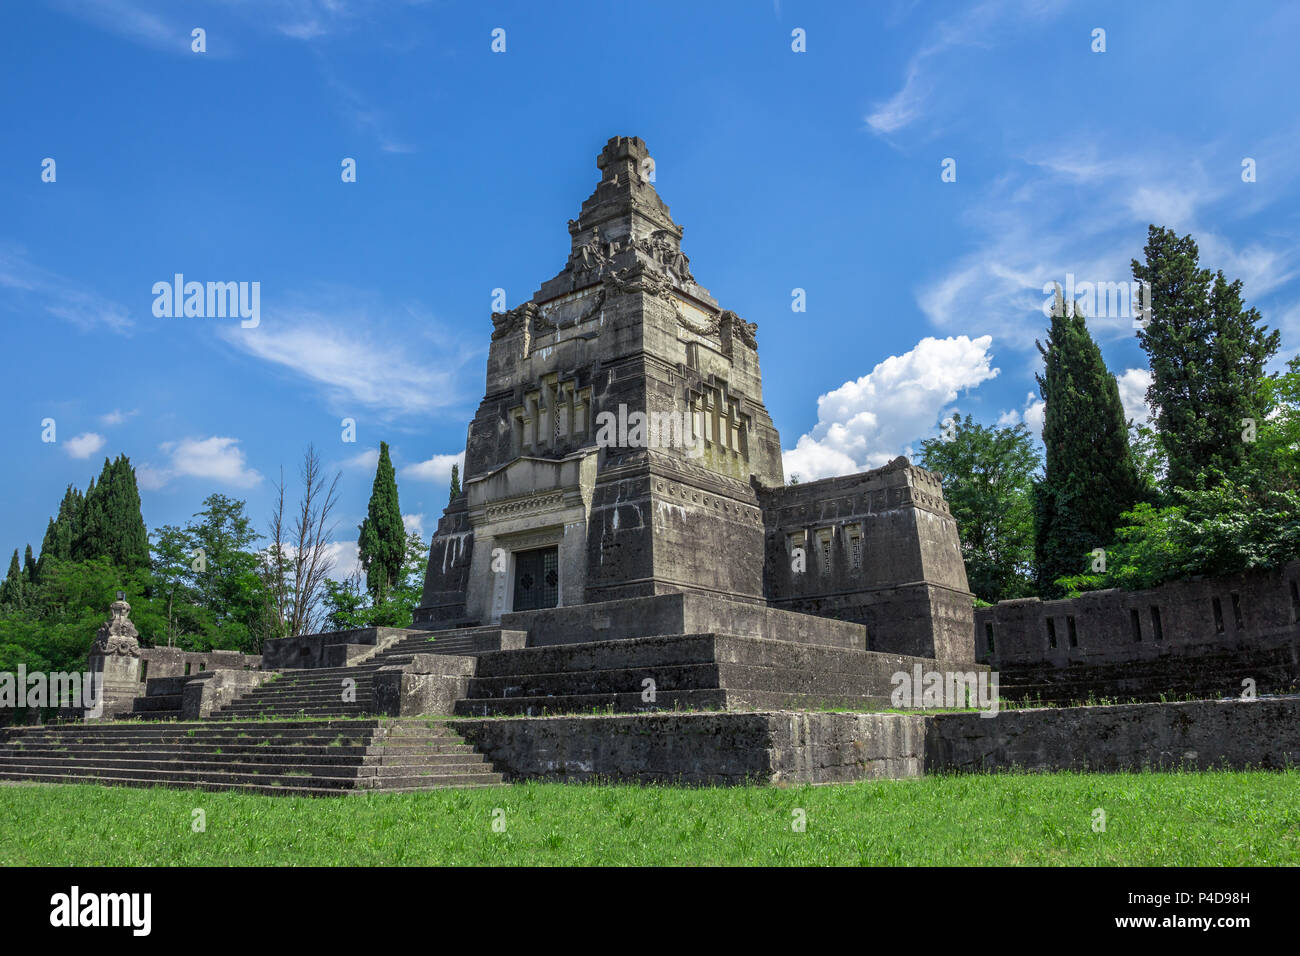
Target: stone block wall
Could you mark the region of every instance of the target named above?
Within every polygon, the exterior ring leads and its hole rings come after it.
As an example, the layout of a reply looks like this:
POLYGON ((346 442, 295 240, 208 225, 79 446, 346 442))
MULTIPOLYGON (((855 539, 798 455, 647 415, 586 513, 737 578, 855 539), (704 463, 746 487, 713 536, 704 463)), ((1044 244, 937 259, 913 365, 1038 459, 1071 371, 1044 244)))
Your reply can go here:
POLYGON ((765 521, 764 586, 768 600, 774 607, 863 623, 867 628, 869 649, 959 661, 974 660, 970 634, 973 607, 956 529, 937 476, 900 458, 883 468, 863 473, 778 488, 758 488, 765 521), (804 549, 805 570, 795 569, 794 548, 804 549))
POLYGON ((1130 771, 1184 767, 1189 769, 1250 768, 1275 769, 1300 765, 1300 698, 1277 698, 1252 701, 1202 701, 1003 711, 990 719, 974 714, 944 714, 926 718, 926 766, 928 772, 1020 770, 1130 771))
POLYGON ((1281 568, 1253 571, 1230 576, 1171 582, 1150 590, 1134 591, 1109 590, 1086 593, 1078 598, 1045 602, 1035 598, 1007 601, 975 611, 974 637, 978 659, 998 668, 1024 666, 1061 669, 1075 666, 1145 662, 1176 655, 1190 656, 1292 647, 1300 634, 1300 561, 1294 561, 1281 568))

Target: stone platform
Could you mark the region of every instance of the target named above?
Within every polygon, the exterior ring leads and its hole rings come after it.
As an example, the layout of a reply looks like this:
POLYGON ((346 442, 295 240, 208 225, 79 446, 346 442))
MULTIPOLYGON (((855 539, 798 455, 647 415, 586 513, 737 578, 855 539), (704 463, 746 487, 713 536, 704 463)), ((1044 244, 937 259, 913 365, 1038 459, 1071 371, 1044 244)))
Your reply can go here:
POLYGON ((934 773, 1061 770, 1114 772, 1185 769, 1279 769, 1300 766, 1300 697, 1207 701, 1004 711, 991 718, 975 713, 842 713, 795 711, 713 712, 454 719, 360 720, 73 724, 0 731, 0 780, 239 790, 254 793, 322 796, 486 785, 529 780, 686 785, 813 784, 922 777, 934 773))
POLYGON ((54 725, 0 730, 0 780, 51 783, 93 783, 141 787, 166 786, 280 795, 324 796, 376 791, 397 792, 449 787, 477 787, 501 784, 502 776, 444 720, 395 720, 374 718, 365 720, 294 721, 245 721, 144 723, 136 721, 54 725))

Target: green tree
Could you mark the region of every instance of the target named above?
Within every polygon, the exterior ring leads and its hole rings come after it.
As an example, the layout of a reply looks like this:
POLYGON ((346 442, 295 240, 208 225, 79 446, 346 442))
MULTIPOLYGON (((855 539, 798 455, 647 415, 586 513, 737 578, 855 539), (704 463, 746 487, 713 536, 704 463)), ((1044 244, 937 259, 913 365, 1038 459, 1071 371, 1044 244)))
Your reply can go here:
POLYGON ((24 607, 24 584, 18 551, 15 549, 12 556, 7 575, 0 585, 0 608, 20 610, 24 607))
POLYGON ((1169 501, 1163 505, 1139 504, 1125 518, 1108 550, 1105 573, 1076 575, 1062 581, 1071 593, 1105 587, 1148 588, 1165 581, 1197 575, 1221 575, 1283 564, 1300 554, 1300 358, 1293 358, 1286 373, 1266 381, 1266 413, 1260 424, 1253 451, 1231 475, 1204 489, 1172 488, 1169 501))
POLYGON ((941 475, 945 495, 957 524, 970 587, 979 599, 991 602, 1032 594, 1034 543, 1032 475, 1041 463, 1030 433, 1023 423, 1012 428, 988 428, 975 424, 970 416, 952 418, 949 437, 929 439, 922 443, 921 464, 941 475))
POLYGON ((399 579, 405 554, 406 535, 400 509, 396 482, 387 444, 381 442, 379 459, 370 497, 367 517, 359 527, 359 560, 366 577, 367 588, 375 604, 383 603, 399 579))
POLYGON ((81 516, 84 509, 84 496, 75 486, 69 485, 60 504, 57 516, 48 522, 37 565, 36 578, 40 578, 46 564, 52 559, 70 560, 72 556, 73 543, 79 531, 81 516))
POLYGON ((1132 261, 1133 278, 1150 284, 1151 315, 1137 337, 1149 356, 1153 379, 1147 396, 1168 462, 1168 480, 1170 487, 1200 488, 1242 465, 1251 448, 1243 438, 1244 420, 1263 421, 1267 398, 1263 368, 1279 347, 1279 333, 1264 326, 1256 309, 1244 309, 1240 279, 1229 283, 1222 273, 1200 268, 1198 247, 1190 235, 1180 237, 1173 231, 1151 225, 1144 250, 1145 262, 1132 261))
POLYGON ((1060 596, 1057 578, 1082 572, 1089 553, 1110 543, 1123 514, 1132 508, 1141 494, 1142 484, 1128 444, 1127 424, 1115 377, 1108 370, 1083 316, 1075 304, 1065 302, 1059 288, 1046 345, 1035 342, 1044 359, 1044 372, 1036 377, 1045 406, 1043 441, 1046 452, 1043 477, 1035 486, 1037 592, 1044 597, 1060 596))
POLYGON ((23 580, 25 588, 29 588, 35 584, 36 578, 36 563, 31 545, 27 544, 25 550, 23 568, 23 580))
POLYGON ((113 461, 106 459, 97 483, 93 480, 87 491, 81 515, 80 525, 73 540, 72 556, 76 561, 106 556, 115 564, 129 570, 148 567, 149 561, 148 535, 141 513, 140 499, 133 468, 124 454, 113 461))
POLYGON ((328 627, 342 630, 375 626, 408 627, 412 624, 414 610, 420 603, 429 549, 417 533, 407 535, 402 571, 396 584, 381 602, 373 602, 361 587, 359 576, 354 574, 341 581, 330 580, 325 584, 328 627))

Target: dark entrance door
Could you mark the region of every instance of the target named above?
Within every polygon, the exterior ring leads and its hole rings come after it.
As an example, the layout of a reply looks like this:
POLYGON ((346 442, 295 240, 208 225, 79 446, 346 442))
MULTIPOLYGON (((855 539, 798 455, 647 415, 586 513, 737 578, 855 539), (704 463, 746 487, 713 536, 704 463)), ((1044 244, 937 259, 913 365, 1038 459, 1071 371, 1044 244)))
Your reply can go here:
POLYGON ((552 547, 515 553, 515 568, 513 610, 518 611, 556 607, 558 600, 558 548, 552 547))

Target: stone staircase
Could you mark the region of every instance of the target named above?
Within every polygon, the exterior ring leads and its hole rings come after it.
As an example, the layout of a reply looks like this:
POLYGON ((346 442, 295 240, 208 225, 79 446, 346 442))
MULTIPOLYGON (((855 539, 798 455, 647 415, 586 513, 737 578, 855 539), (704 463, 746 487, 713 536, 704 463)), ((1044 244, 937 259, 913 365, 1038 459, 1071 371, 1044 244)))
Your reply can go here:
POLYGON ((623 713, 669 710, 758 710, 839 708, 870 711, 889 707, 890 674, 911 668, 917 659, 860 650, 711 633, 673 635, 527 648, 479 655, 467 697, 456 703, 457 716, 542 715, 604 711, 623 713), (648 697, 647 678, 653 682, 653 700, 648 697))
POLYGON ((401 792, 450 787, 482 787, 502 784, 502 776, 444 720, 432 718, 373 718, 364 720, 179 722, 163 724, 126 721, 0 729, 0 780, 52 783, 89 783, 144 787, 163 786, 269 794, 323 796, 359 792, 401 792))
POLYGON ((254 718, 335 717, 360 716, 375 713, 374 681, 376 672, 382 667, 409 663, 416 654, 475 655, 502 647, 503 636, 514 633, 490 626, 438 632, 420 631, 410 633, 356 665, 283 671, 280 676, 253 690, 211 715, 212 720, 237 720, 254 718))

